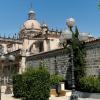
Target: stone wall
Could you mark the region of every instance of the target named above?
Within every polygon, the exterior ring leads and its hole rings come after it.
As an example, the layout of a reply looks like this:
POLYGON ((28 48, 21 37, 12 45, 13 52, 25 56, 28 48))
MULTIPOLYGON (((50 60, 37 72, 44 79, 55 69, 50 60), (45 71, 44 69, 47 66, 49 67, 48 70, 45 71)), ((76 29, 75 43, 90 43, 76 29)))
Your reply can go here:
POLYGON ((27 56, 26 63, 27 67, 31 66, 36 67, 38 67, 41 62, 41 61, 45 63, 44 64, 50 72, 52 74, 58 73, 59 74, 65 78, 66 80, 66 75, 67 73, 70 77, 70 73, 69 72, 71 71, 67 71, 71 68, 69 68, 69 64, 68 59, 69 61, 68 52, 66 49, 56 49, 58 50, 53 50, 51 51, 38 54, 28 57, 27 56))
MULTIPOLYGON (((67 50, 62 48, 63 49, 58 49, 46 52, 45 52, 38 54, 30 56, 26 58, 26 63, 27 67, 31 66, 35 67, 39 66, 40 62, 43 61, 45 65, 45 67, 46 65, 51 74, 58 73, 64 77, 66 80, 67 76, 69 78, 71 75, 71 70, 70 72, 71 68, 69 66, 69 61, 68 63, 69 58, 68 56, 68 52, 67 50)), ((92 75, 94 76, 99 74, 100 72, 100 39, 98 40, 98 39, 91 42, 87 42, 85 46, 86 48, 86 73, 88 75, 92 75)))
POLYGON ((91 75, 94 76, 99 74, 100 72, 100 39, 96 39, 96 40, 89 42, 86 44, 86 68, 87 70, 86 71, 87 75, 91 75))

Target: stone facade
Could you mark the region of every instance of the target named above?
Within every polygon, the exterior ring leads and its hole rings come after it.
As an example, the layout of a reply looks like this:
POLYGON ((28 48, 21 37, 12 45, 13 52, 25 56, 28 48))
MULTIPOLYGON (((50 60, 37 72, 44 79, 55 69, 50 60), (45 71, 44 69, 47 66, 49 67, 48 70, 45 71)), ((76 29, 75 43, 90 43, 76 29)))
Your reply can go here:
MULTIPOLYGON (((9 74, 15 70, 15 73, 19 73, 21 74, 24 70, 25 72, 25 68, 32 66, 35 67, 39 66, 39 65, 41 62, 42 61, 50 72, 52 74, 53 74, 57 73, 61 75, 66 79, 67 76, 71 76, 69 64, 68 59, 69 61, 68 52, 60 46, 60 37, 62 33, 62 31, 55 30, 53 29, 49 29, 49 28, 45 23, 41 24, 36 20, 35 16, 35 12, 31 10, 28 14, 28 18, 24 23, 19 31, 19 33, 14 35, 13 37, 7 36, 9 37, 1 37, 0 35, 0 46, 2 49, 2 51, 0 47, 0 52, 1 55, 5 55, 7 58, 4 62, 0 61, 1 66, 3 63, 3 70, 6 71, 1 74, 4 76, 4 80, 7 81, 8 79, 9 74), (9 55, 14 55, 15 57, 15 61, 11 63, 12 67, 11 71, 9 70, 11 66, 10 67, 9 58, 8 60, 9 55)), ((97 75, 100 70, 100 43, 99 41, 100 39, 97 40, 89 42, 86 42, 87 55, 86 59, 87 63, 86 62, 87 68, 88 73, 89 71, 89 75, 97 75)), ((0 67, 0 73, 2 69, 0 67)))
POLYGON ((86 65, 87 71, 87 75, 91 75, 94 76, 100 74, 100 39, 98 39, 91 41, 87 42, 86 47, 86 63, 87 61, 86 65))
POLYGON ((39 67, 41 63, 41 60, 44 65, 44 67, 45 67, 49 70, 51 74, 57 74, 61 75, 64 79, 66 79, 66 75, 70 76, 70 72, 72 72, 68 70, 70 70, 69 65, 69 61, 68 63, 69 58, 68 55, 68 51, 67 50, 62 48, 63 49, 58 49, 50 51, 35 55, 27 57, 26 60, 26 66, 27 68, 31 66, 34 67, 39 67))
MULTIPOLYGON (((45 52, 40 54, 34 55, 27 57, 26 62, 27 65, 25 66, 30 67, 28 66, 38 67, 41 61, 43 61, 45 65, 49 70, 51 74, 53 74, 57 72, 57 73, 61 75, 66 79, 66 75, 70 76, 70 72, 71 68, 69 68, 69 64, 68 59, 69 61, 68 52, 64 52, 64 49, 55 49, 57 50, 48 51, 50 52, 45 52)), ((100 72, 100 39, 94 39, 96 40, 87 41, 85 46, 86 50, 86 59, 85 57, 86 63, 86 74, 89 75, 95 76, 99 74, 100 72)))
MULTIPOLYGON (((26 61, 27 56, 29 56, 39 54, 41 53, 51 51, 60 48, 59 43, 59 39, 61 32, 61 31, 50 29, 49 28, 45 23, 41 24, 36 20, 35 16, 35 12, 31 10, 30 10, 28 14, 28 18, 24 23, 19 31, 19 33, 14 35, 15 36, 8 36, 8 37, 4 35, 5 36, 0 36, 0 56, 2 56, 2 55, 6 57, 5 61, 2 62, 0 59, 0 64, 2 65, 3 63, 3 68, 4 69, 0 68, 0 72, 2 72, 2 75, 5 78, 1 78, 5 80, 4 81, 8 82, 8 80, 9 74, 10 76, 15 69, 16 73, 20 73, 21 74, 24 70, 25 72, 26 65, 27 59, 26 61), (15 57, 15 62, 14 60, 10 66, 9 59, 9 55, 14 55, 15 57), (6 72, 3 72, 1 71, 3 70, 6 72), (12 67, 14 68, 11 68, 12 67)), ((5 82, 4 83, 5 85, 5 82)))

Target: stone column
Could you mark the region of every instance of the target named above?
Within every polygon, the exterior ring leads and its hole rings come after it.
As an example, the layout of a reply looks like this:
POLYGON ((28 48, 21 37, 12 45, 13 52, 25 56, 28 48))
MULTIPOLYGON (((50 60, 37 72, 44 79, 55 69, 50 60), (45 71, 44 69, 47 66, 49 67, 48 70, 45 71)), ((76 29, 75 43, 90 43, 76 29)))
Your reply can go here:
POLYGON ((22 50, 21 55, 22 53, 22 58, 20 62, 19 73, 20 74, 21 74, 25 71, 26 67, 26 51, 24 50, 22 50))
POLYGON ((44 51, 49 51, 50 49, 50 40, 44 40, 44 51))
POLYGON ((49 52, 50 48, 50 40, 47 40, 48 50, 49 52))
POLYGON ((20 63, 19 74, 21 74, 25 71, 26 67, 26 57, 24 56, 23 55, 20 63))

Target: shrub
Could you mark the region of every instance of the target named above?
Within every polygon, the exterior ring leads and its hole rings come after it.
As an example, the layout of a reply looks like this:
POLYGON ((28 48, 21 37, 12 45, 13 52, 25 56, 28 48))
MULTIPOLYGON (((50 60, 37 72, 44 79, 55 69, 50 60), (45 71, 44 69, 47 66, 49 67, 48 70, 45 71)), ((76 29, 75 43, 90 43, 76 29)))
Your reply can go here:
POLYGON ((49 73, 45 68, 41 67, 37 69, 35 69, 31 68, 26 71, 23 75, 23 87, 24 85, 23 92, 24 96, 26 99, 27 100, 48 100, 50 92, 50 74, 49 73))
POLYGON ((13 78, 13 91, 14 97, 18 98, 19 97, 23 97, 23 93, 22 88, 23 87, 22 76, 21 74, 16 74, 18 75, 14 75, 13 78))
POLYGON ((24 100, 48 100, 50 92, 50 75, 49 73, 45 68, 41 67, 37 69, 30 68, 26 70, 26 72, 21 75, 17 74, 19 75, 14 75, 13 78, 13 89, 14 97, 24 97, 24 100))
POLYGON ((98 77, 99 79, 100 81, 100 71, 98 77))
POLYGON ((85 92, 100 92, 100 79, 97 77, 90 76, 88 77, 84 77, 80 78, 79 82, 80 84, 80 89, 85 92))
POLYGON ((57 84, 59 84, 62 80, 63 82, 63 77, 62 77, 58 75, 51 75, 50 78, 50 83, 51 87, 53 87, 57 84))

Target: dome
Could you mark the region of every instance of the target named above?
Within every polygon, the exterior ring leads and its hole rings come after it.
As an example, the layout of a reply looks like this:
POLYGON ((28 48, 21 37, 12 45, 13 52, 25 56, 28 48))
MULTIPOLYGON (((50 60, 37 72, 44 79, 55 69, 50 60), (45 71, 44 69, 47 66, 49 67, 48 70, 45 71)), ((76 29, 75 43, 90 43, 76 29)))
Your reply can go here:
POLYGON ((26 20, 28 21, 24 22, 24 25, 25 29, 29 29, 40 30, 41 28, 41 27, 40 23, 36 20, 26 20))
POLYGON ((31 9, 28 13, 28 20, 26 20, 21 28, 21 31, 28 30, 34 30, 36 32, 40 32, 41 31, 41 27, 40 23, 36 20, 35 16, 35 12, 32 10, 31 9))
POLYGON ((43 23, 42 26, 43 27, 48 27, 47 24, 43 23))

